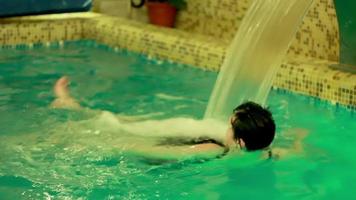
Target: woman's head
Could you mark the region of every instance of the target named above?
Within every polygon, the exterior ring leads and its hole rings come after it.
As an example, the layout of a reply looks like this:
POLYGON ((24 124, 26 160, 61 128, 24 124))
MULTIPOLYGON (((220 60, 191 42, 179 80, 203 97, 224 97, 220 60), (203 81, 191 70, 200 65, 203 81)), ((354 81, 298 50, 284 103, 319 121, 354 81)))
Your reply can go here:
POLYGON ((274 138, 276 129, 274 120, 270 111, 257 104, 253 102, 247 102, 240 105, 234 109, 232 118, 231 119, 231 123, 233 131, 233 136, 234 140, 239 143, 242 142, 247 150, 251 151, 263 149, 269 146, 272 142, 274 138))

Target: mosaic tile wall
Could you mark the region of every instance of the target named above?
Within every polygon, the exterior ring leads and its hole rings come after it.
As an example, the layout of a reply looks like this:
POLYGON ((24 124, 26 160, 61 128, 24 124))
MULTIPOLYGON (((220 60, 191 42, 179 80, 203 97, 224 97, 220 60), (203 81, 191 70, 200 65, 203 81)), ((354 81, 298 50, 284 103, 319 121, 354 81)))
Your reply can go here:
MULTIPOLYGON (((304 57, 320 59, 325 59, 334 61, 338 61, 339 57, 339 38, 337 20, 333 0, 316 0, 305 18, 302 25, 299 29, 295 39, 292 44, 288 52, 288 56, 292 58, 299 57, 304 57)), ((217 38, 221 38, 226 41, 230 41, 235 34, 252 0, 188 0, 188 5, 186 10, 180 12, 177 23, 178 28, 189 32, 209 35, 217 38)))
POLYGON ((179 31, 172 29, 167 29, 113 17, 105 16, 89 20, 92 21, 84 26, 84 38, 94 38, 100 42, 107 44, 113 47, 128 49, 132 51, 138 52, 162 59, 169 59, 178 62, 194 65, 206 69, 217 71, 223 61, 226 48, 226 44, 213 40, 209 37, 198 35, 193 35, 183 31, 179 31))
MULTIPOLYGON (((0 19, 0 45, 32 44, 40 42, 47 42, 82 39, 93 39, 111 46, 115 48, 123 48, 142 53, 158 58, 171 60, 200 67, 205 69, 217 71, 223 62, 228 44, 207 36, 197 35, 178 30, 162 28, 118 18, 97 14, 87 13, 83 14, 49 15, 40 17, 32 17, 5 19, 0 19)), ((274 84, 275 87, 282 88, 304 94, 313 96, 356 108, 356 75, 330 69, 329 65, 336 62, 318 59, 299 59, 295 58, 282 65, 276 77, 274 84)))
POLYGON ((76 40, 81 39, 83 34, 82 30, 83 18, 77 18, 76 15, 68 15, 72 17, 69 19, 65 18, 65 16, 60 17, 56 17, 44 19, 43 17, 26 17, 10 18, 0 19, 0 45, 7 45, 35 43, 44 43, 53 41, 76 40))
POLYGON ((289 50, 288 53, 289 58, 302 57, 326 60, 335 61, 339 61, 339 32, 337 19, 336 15, 336 11, 334 5, 333 0, 314 0, 314 4, 313 4, 305 18, 304 17, 303 23, 297 32, 296 37, 289 50))
POLYGON ((291 62, 283 64, 277 74, 274 83, 275 87, 289 90, 301 94, 313 96, 321 99, 328 100, 336 104, 346 105, 352 109, 356 109, 356 74, 343 72, 331 69, 329 66, 336 63, 325 61, 308 60, 310 61, 298 62, 291 62))
POLYGON ((230 41, 234 36, 236 31, 240 25, 243 18, 251 2, 250 0, 187 0, 188 4, 186 9, 179 12, 176 24, 177 28, 190 32, 202 34, 212 36, 216 38, 220 38, 226 41, 230 41))

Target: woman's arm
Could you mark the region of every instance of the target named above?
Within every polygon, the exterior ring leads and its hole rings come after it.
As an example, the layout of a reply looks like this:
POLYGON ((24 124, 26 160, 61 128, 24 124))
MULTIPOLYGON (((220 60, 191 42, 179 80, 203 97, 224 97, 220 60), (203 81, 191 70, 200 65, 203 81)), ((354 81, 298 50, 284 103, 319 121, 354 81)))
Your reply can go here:
POLYGON ((303 144, 302 143, 305 138, 308 134, 309 133, 308 130, 302 129, 295 129, 290 133, 295 134, 295 139, 292 146, 290 148, 286 148, 274 147, 272 149, 273 155, 279 158, 288 156, 289 155, 293 155, 300 154, 304 152, 303 144))
POLYGON ((127 150, 127 152, 135 155, 144 157, 150 159, 150 158, 154 159, 169 160, 183 160, 193 158, 213 158, 224 153, 225 149, 216 144, 210 143, 202 144, 182 146, 134 146, 127 150))

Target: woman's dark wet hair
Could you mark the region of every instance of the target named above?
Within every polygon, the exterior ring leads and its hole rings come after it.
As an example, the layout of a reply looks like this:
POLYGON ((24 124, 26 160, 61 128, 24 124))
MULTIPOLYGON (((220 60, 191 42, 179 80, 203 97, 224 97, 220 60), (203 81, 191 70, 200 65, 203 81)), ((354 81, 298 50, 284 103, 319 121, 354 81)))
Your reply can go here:
POLYGON ((257 104, 253 102, 247 102, 242 104, 235 108, 233 112, 235 117, 231 122, 234 134, 234 140, 242 139, 244 142, 247 150, 250 151, 260 150, 265 148, 269 146, 272 142, 274 138, 276 126, 270 111, 257 104))

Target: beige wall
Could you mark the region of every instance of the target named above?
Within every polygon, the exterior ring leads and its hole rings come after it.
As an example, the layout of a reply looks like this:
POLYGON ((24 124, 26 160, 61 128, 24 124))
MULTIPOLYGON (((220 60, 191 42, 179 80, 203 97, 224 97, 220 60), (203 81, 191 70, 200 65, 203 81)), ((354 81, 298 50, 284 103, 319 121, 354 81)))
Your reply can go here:
POLYGON ((145 6, 139 9, 133 8, 131 8, 130 4, 130 0, 93 0, 93 9, 91 9, 95 12, 106 14, 113 16, 117 16, 135 20, 138 21, 146 23, 148 22, 147 15, 146 7, 145 6))

